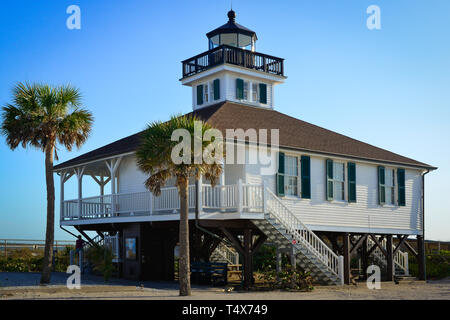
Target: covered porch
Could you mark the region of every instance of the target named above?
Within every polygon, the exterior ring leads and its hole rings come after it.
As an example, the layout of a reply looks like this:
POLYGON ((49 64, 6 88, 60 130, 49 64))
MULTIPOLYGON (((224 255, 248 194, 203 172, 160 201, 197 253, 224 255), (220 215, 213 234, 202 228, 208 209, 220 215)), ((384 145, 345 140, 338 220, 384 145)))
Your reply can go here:
MULTIPOLYGON (((88 163, 57 171, 60 177, 60 220, 62 224, 77 224, 100 219, 106 222, 119 221, 126 218, 127 221, 140 220, 154 217, 154 220, 163 220, 165 216, 169 220, 178 219, 180 203, 177 187, 171 186, 162 188, 160 196, 156 196, 148 190, 136 192, 118 192, 118 175, 123 156, 88 163), (89 176, 99 186, 99 194, 95 196, 83 197, 83 179, 89 176), (66 200, 64 196, 64 185, 73 175, 77 181, 78 198, 66 200), (105 193, 105 186, 110 183, 111 193, 105 193)), ((216 218, 223 219, 234 219, 242 217, 248 218, 248 214, 260 214, 263 218, 264 208, 264 185, 246 184, 240 179, 230 184, 225 185, 225 172, 216 186, 205 183, 200 179, 198 183, 198 194, 194 183, 189 185, 189 214, 194 215, 197 202, 199 207, 199 214, 203 217, 216 214, 216 218)))

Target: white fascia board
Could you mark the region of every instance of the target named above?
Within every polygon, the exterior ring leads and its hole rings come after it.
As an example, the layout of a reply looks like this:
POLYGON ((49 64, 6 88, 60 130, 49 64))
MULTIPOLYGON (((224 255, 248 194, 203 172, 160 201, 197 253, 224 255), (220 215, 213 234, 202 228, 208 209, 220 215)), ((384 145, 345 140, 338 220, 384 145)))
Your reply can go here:
POLYGON ((314 231, 318 231, 341 232, 363 233, 384 234, 392 234, 415 235, 422 235, 422 230, 404 229, 378 228, 357 227, 343 226, 339 226, 317 225, 313 225, 307 224, 307 227, 314 231))
POLYGON ((234 72, 261 79, 275 83, 283 83, 287 77, 283 76, 279 76, 267 73, 246 68, 228 64, 223 64, 218 66, 217 66, 207 70, 186 78, 180 79, 182 85, 186 85, 189 86, 203 78, 219 72, 226 71, 234 72))

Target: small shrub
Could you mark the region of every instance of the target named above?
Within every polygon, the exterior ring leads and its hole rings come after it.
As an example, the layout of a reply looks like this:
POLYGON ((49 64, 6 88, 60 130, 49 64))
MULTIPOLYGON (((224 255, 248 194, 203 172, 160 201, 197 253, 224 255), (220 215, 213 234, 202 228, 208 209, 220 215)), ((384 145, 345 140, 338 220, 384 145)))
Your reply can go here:
POLYGON ((306 291, 311 291, 314 289, 313 284, 313 279, 309 273, 301 271, 297 268, 294 272, 288 265, 284 271, 277 273, 275 269, 269 266, 262 273, 262 277, 263 283, 272 289, 286 289, 306 291))
MULTIPOLYGON (((441 279, 450 276, 450 251, 441 250, 441 251, 437 253, 427 254, 426 257, 426 272, 427 278, 432 279, 441 279)), ((414 276, 418 277, 418 266, 416 258, 410 254, 409 259, 409 267, 410 273, 414 276)))
POLYGON ((102 246, 93 246, 88 249, 86 253, 87 260, 93 265, 93 270, 98 272, 102 274, 104 278, 105 282, 109 281, 113 271, 113 264, 112 262, 113 258, 113 254, 112 250, 108 247, 102 246))

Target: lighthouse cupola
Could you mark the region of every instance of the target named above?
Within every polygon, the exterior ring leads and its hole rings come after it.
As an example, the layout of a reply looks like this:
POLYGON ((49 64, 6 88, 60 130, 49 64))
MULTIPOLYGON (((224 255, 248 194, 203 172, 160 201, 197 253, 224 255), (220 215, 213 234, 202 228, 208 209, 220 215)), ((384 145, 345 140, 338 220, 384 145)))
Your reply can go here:
POLYGON ((286 78, 284 74, 284 59, 266 54, 256 52, 255 47, 257 37, 255 32, 241 25, 236 22, 236 12, 229 10, 227 23, 207 33, 208 43, 208 50, 191 58, 182 61, 182 73, 181 84, 192 87, 192 104, 194 110, 210 106, 219 103, 227 101, 244 105, 265 108, 274 108, 274 86, 283 82, 286 78))
POLYGON ((229 21, 225 24, 218 28, 217 28, 206 34, 208 41, 210 50, 220 46, 221 45, 226 45, 252 51, 255 51, 255 44, 257 37, 255 32, 245 27, 240 25, 235 22, 236 14, 233 10, 230 10, 227 15, 228 15, 229 21))

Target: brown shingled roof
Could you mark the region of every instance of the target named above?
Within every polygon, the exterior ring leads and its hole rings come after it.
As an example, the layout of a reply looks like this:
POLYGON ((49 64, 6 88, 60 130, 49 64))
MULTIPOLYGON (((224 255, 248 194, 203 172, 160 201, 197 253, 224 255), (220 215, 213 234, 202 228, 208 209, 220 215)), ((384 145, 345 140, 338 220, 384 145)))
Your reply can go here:
MULTIPOLYGON (((194 114, 199 118, 225 133, 225 129, 234 129, 241 128, 245 130, 250 128, 259 129, 267 129, 269 133, 271 129, 279 129, 279 142, 281 147, 324 154, 348 157, 358 159, 370 160, 401 165, 407 165, 430 169, 436 169, 429 165, 394 153, 331 131, 273 110, 254 107, 228 102, 224 102, 203 108, 186 115, 194 114)), ((55 166, 55 170, 80 164, 86 162, 135 151, 139 144, 141 133, 140 132, 94 150, 55 166)), ((268 140, 270 142, 270 133, 268 140)))

